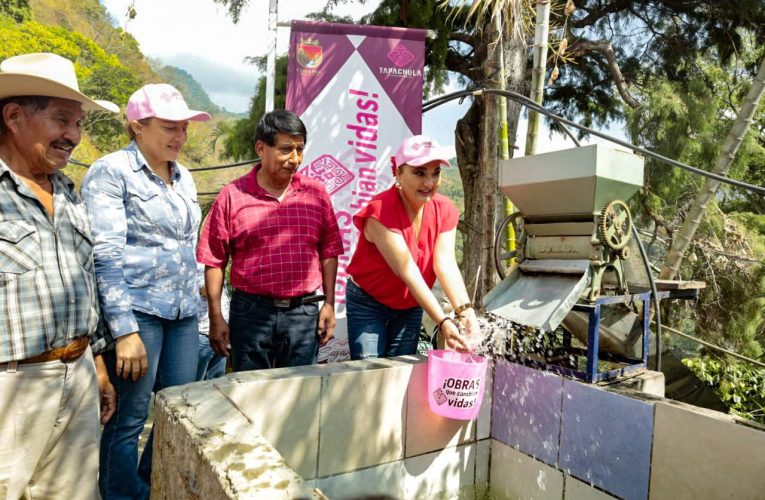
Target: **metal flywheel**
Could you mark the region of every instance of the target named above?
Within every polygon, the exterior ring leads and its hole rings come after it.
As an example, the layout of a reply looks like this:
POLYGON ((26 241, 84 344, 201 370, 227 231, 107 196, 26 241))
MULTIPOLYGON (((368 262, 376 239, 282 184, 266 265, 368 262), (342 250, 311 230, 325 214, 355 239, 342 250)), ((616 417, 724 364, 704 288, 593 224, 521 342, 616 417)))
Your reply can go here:
POLYGON ((613 200, 605 205, 600 214, 598 223, 599 237, 601 242, 605 245, 614 250, 619 250, 625 248, 629 242, 631 236, 632 224, 632 220, 628 206, 622 200, 613 200))

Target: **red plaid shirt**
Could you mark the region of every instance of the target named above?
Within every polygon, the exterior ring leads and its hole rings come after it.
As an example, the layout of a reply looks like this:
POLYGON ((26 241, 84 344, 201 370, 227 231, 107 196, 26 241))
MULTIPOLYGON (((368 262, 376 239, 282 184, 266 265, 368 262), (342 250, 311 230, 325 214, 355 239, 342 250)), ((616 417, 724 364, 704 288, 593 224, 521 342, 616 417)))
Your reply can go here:
POLYGON ((283 298, 291 298, 314 292, 322 285, 321 260, 336 257, 343 253, 343 245, 335 214, 329 197, 322 183, 295 173, 288 191, 281 203, 256 183, 256 174, 261 165, 257 163, 251 172, 225 186, 213 204, 199 242, 196 259, 205 266, 224 268, 230 256, 232 260, 231 281, 234 288, 248 293, 283 298))

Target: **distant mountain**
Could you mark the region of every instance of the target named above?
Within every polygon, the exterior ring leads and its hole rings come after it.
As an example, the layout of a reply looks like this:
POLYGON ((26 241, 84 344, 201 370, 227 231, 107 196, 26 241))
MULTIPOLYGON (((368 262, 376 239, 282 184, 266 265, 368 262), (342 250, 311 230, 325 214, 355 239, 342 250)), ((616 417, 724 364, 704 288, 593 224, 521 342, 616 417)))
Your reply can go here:
POLYGON ((80 33, 97 44, 107 53, 116 56, 120 63, 129 69, 140 82, 148 82, 157 77, 140 49, 139 45, 133 36, 118 27, 119 23, 109 15, 104 6, 97 0, 29 0, 33 20, 44 25, 59 27, 80 33))
MULTIPOLYGON (((74 64, 80 88, 87 95, 113 102, 124 108, 130 95, 146 83, 168 82, 179 88, 192 108, 210 112, 215 117, 211 122, 194 124, 180 158, 184 165, 195 166, 214 165, 218 163, 220 149, 216 143, 218 122, 231 116, 213 102, 201 86, 187 71, 152 61, 143 54, 136 39, 119 27, 120 23, 108 14, 104 6, 96 0, 0 0, 0 60, 20 54, 35 52, 51 52, 70 59, 74 64)), ((109 152, 119 149, 129 142, 123 114, 94 113, 88 115, 82 126, 83 136, 75 157, 79 162, 89 163, 109 152)), ((65 172, 77 182, 82 179, 85 170, 78 166, 69 165, 65 172)), ((204 184, 204 175, 198 181, 204 184)))
MULTIPOLYGON (((143 84, 163 82, 169 83, 177 87, 185 97, 190 107, 206 111, 214 115, 225 112, 213 102, 198 82, 187 72, 177 67, 165 66, 146 57, 141 51, 138 43, 133 36, 119 27, 119 22, 110 15, 98 0, 28 0, 33 20, 44 25, 55 26, 78 32, 91 39, 107 53, 116 56, 120 63, 129 70, 136 79, 143 84)), ((125 102, 119 102, 123 107, 125 102)))
POLYGON ((222 113, 223 110, 212 101, 209 96, 199 83, 195 80, 193 76, 183 69, 172 66, 164 66, 155 71, 164 82, 169 83, 177 88, 184 96, 190 108, 205 111, 213 115, 222 113))

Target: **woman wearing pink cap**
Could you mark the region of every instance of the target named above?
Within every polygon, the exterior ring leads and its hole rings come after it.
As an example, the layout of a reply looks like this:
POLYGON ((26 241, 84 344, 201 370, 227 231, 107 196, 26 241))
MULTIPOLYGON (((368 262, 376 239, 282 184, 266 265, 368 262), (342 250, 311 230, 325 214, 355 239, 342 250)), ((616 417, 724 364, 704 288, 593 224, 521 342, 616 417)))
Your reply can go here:
POLYGON ((456 230, 459 214, 452 202, 438 192, 441 166, 449 166, 448 153, 429 137, 419 135, 405 139, 392 159, 396 181, 394 186, 376 196, 352 220, 361 233, 357 247, 348 269, 350 276, 346 292, 349 343, 352 359, 395 356, 415 353, 424 310, 437 323, 448 348, 467 350, 467 338, 461 334, 461 326, 467 327, 468 333, 478 333, 475 314, 455 258, 456 230), (443 310, 430 289, 438 278, 457 316, 453 321, 443 310))
POLYGON ((192 174, 176 161, 186 140, 189 121, 207 121, 210 114, 189 109, 182 95, 171 85, 150 83, 130 96, 126 110, 131 143, 125 148, 101 158, 90 167, 83 182, 82 191, 95 239, 93 250, 102 313, 116 348, 104 355, 111 379, 117 392, 117 411, 102 433, 99 484, 103 498, 148 498, 151 467, 152 433, 138 464, 137 449, 138 439, 147 418, 152 391, 195 381, 197 367, 199 294, 196 282, 197 266, 195 256, 196 239, 201 216, 192 174))

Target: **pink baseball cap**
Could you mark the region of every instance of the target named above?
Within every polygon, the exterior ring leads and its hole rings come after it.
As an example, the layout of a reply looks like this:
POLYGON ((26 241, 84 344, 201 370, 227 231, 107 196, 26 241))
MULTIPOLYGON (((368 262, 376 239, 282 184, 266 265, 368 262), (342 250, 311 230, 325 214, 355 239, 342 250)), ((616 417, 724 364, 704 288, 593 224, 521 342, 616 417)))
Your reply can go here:
POLYGON ((126 111, 126 118, 130 121, 154 117, 172 121, 208 121, 211 117, 207 112, 189 109, 187 104, 180 92, 170 84, 147 84, 132 94, 127 104, 126 111))
POLYGON ((450 166, 449 159, 451 156, 450 151, 442 147, 433 139, 424 135, 416 135, 404 139, 401 145, 397 150, 392 160, 394 161, 394 170, 401 165, 406 164, 416 167, 424 165, 433 161, 438 161, 443 165, 450 166))

